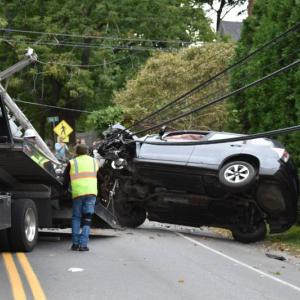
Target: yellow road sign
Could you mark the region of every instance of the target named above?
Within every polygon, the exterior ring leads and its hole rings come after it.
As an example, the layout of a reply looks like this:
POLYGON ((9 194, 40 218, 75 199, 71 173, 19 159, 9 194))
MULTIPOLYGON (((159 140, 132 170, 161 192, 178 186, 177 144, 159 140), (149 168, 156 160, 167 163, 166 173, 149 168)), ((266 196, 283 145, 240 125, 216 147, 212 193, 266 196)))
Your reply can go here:
POLYGON ((69 143, 69 136, 65 137, 63 139, 64 144, 65 143, 69 143))
POLYGON ((64 138, 65 138, 70 135, 73 131, 73 130, 70 126, 66 121, 62 120, 58 125, 54 127, 54 131, 59 137, 64 138))

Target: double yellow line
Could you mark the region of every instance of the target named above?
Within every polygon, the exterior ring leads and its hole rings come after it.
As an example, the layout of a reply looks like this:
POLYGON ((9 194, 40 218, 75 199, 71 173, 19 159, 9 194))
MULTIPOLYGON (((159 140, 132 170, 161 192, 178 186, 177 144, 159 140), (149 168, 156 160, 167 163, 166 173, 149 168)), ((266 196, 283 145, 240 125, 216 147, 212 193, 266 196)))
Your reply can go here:
MULTIPOLYGON (((14 300, 27 300, 25 292, 24 287, 19 274, 12 254, 10 253, 2 253, 2 255, 7 273, 8 274, 13 296, 14 300)), ((35 300, 46 300, 46 297, 41 286, 39 281, 32 268, 25 254, 23 253, 16 253, 16 256, 22 268, 24 274, 31 289, 32 294, 35 300)))

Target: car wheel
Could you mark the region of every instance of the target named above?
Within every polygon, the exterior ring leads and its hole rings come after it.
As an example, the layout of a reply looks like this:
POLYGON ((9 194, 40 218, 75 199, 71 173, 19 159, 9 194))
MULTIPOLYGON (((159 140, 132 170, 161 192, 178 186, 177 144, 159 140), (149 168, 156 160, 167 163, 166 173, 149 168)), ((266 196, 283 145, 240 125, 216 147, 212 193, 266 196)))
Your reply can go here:
POLYGON ((238 189, 245 188, 252 184, 256 177, 257 172, 254 166, 249 163, 245 161, 233 161, 226 164, 220 169, 219 174, 219 179, 222 185, 226 187, 234 188, 238 189))
POLYGON ((239 227, 232 229, 232 234, 235 240, 236 240, 243 243, 250 243, 260 241, 264 239, 266 235, 267 231, 266 225, 264 221, 261 221, 255 225, 250 229, 252 230, 246 230, 242 228, 239 227))
POLYGON ((37 242, 38 234, 38 218, 36 206, 34 202, 30 199, 18 199, 13 202, 12 207, 12 226, 9 232, 9 238, 11 246, 13 251, 17 251, 28 252, 32 251, 37 242))
POLYGON ((120 225, 124 227, 135 228, 143 224, 146 218, 146 211, 144 208, 137 206, 126 205, 122 204, 124 205, 118 205, 114 207, 115 213, 120 225))

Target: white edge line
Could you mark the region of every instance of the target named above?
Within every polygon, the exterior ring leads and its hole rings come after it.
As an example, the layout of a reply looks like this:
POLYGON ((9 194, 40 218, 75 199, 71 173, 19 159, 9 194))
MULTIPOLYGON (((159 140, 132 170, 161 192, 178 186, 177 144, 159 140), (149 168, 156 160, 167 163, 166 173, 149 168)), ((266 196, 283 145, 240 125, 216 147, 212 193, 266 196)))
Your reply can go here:
POLYGON ((265 277, 269 278, 284 285, 294 289, 300 292, 300 287, 298 287, 269 274, 255 268, 249 265, 231 257, 219 251, 205 245, 191 238, 186 236, 181 233, 177 232, 174 232, 179 236, 180 236, 185 239, 206 249, 227 259, 235 263, 253 271, 262 275, 265 277))

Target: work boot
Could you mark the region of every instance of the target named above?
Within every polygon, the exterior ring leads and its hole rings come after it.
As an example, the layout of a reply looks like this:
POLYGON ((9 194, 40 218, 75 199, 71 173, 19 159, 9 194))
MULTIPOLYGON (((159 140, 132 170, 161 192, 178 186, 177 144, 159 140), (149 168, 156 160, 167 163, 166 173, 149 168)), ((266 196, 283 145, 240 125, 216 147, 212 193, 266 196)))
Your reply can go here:
POLYGON ((72 244, 71 249, 71 250, 76 251, 78 251, 80 247, 78 246, 80 245, 72 244))
POLYGON ((79 251, 89 251, 89 248, 86 246, 80 246, 79 249, 79 251))

